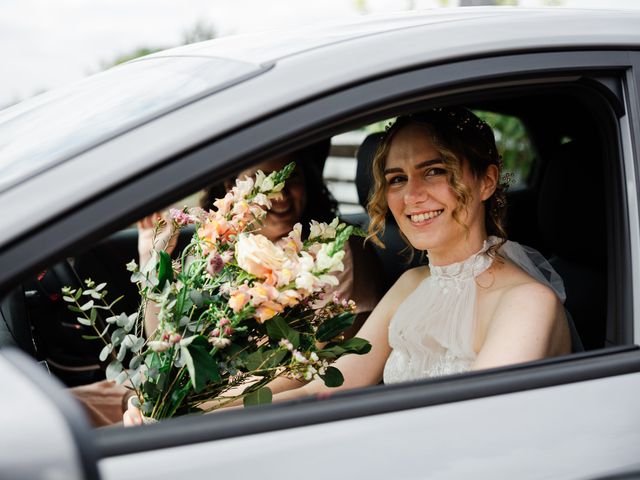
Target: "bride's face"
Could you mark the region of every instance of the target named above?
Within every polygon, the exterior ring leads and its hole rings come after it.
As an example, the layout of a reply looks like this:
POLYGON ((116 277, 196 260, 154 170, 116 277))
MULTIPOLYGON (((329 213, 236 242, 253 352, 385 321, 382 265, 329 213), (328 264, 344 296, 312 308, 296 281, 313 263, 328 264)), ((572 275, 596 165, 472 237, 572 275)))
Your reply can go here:
POLYGON ((444 261, 457 261, 456 254, 466 255, 470 241, 486 238, 483 201, 493 193, 484 180, 475 177, 464 161, 460 181, 469 191, 469 201, 454 219, 453 212, 460 204, 459 198, 449 184, 450 170, 430 140, 424 128, 419 125, 409 124, 396 133, 390 145, 384 169, 387 203, 399 227, 414 248, 429 251, 431 261, 434 253, 444 261), (460 252, 458 245, 464 250, 460 252))

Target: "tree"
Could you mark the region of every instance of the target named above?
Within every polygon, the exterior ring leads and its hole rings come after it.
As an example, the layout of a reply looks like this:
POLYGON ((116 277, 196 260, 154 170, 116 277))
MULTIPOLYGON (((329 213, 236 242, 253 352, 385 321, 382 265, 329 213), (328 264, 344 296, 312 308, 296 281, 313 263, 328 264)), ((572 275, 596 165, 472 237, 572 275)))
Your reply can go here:
MULTIPOLYGON (((194 25, 183 32, 182 36, 182 40, 180 44, 175 46, 184 45, 212 39, 217 36, 215 28, 211 23, 200 18, 194 25)), ((102 62, 102 68, 107 69, 119 64, 172 47, 173 46, 146 46, 135 48, 132 52, 121 55, 112 61, 102 62)))

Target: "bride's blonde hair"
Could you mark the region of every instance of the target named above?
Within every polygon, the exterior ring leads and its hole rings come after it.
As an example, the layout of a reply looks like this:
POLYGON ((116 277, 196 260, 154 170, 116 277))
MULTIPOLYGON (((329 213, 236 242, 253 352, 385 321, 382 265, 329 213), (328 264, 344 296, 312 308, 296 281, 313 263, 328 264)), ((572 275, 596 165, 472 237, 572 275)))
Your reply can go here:
MULTIPOLYGON (((397 132, 409 125, 421 126, 429 140, 441 156, 448 169, 448 183, 458 199, 458 204, 452 213, 453 219, 467 228, 460 220, 460 214, 466 207, 470 198, 469 188, 461 181, 463 160, 467 161, 473 175, 477 178, 485 174, 489 165, 496 165, 500 174, 502 170, 502 160, 497 150, 493 132, 487 123, 483 121, 467 109, 459 107, 439 107, 428 111, 398 117, 394 123, 388 128, 377 149, 373 162, 374 187, 368 201, 367 210, 371 219, 368 230, 368 238, 379 246, 385 247, 380 238, 384 232, 386 220, 389 210, 386 198, 387 185, 384 174, 385 166, 391 143, 397 132)), ((506 241, 506 232, 504 226, 506 211, 505 185, 499 182, 492 196, 485 201, 485 225, 488 235, 495 235, 503 240, 491 247, 488 252, 493 258, 502 244, 506 241)), ((401 233, 402 239, 412 248, 405 236, 401 233)))

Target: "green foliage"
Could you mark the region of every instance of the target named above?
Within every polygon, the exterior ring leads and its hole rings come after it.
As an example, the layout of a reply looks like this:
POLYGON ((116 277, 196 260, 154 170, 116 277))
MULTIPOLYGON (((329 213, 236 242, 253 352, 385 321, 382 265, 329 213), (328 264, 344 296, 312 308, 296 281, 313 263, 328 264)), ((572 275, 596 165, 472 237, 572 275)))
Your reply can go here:
POLYGON ((513 178, 511 186, 525 183, 528 177, 535 155, 534 151, 525 126, 519 118, 498 113, 474 110, 475 114, 491 126, 495 134, 497 147, 502 157, 504 165, 503 170, 504 173, 510 173, 513 178))
POLYGON ((255 406, 263 404, 268 404, 272 402, 272 392, 268 387, 264 387, 256 391, 250 393, 245 396, 243 400, 244 406, 247 407, 255 406))
POLYGON ((316 337, 318 341, 323 342, 330 341, 350 327, 351 327, 355 319, 355 314, 351 312, 345 312, 325 321, 318 329, 316 333, 316 337))
POLYGON ((324 380, 326 387, 337 387, 341 386, 344 382, 344 378, 341 372, 337 368, 333 367, 328 367, 325 373, 320 377, 324 380))

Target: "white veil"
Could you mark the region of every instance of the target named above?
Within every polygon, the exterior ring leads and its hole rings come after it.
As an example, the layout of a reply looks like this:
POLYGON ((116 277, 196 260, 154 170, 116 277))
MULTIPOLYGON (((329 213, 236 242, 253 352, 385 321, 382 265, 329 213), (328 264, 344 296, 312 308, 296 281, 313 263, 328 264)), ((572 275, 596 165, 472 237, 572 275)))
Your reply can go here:
POLYGON ((551 288, 556 294, 563 305, 566 299, 566 294, 563 280, 542 254, 533 248, 511 241, 507 241, 500 249, 500 254, 517 265, 534 278, 545 285, 551 288))
MULTIPOLYGON (((507 259, 513 262, 538 281, 552 289, 560 300, 563 305, 566 299, 566 293, 563 280, 560 276, 542 254, 536 250, 530 247, 522 245, 516 242, 508 241, 500 248, 500 254, 507 259)), ((581 340, 570 313, 565 306, 565 312, 571 336, 572 352, 580 352, 585 350, 581 340)))

